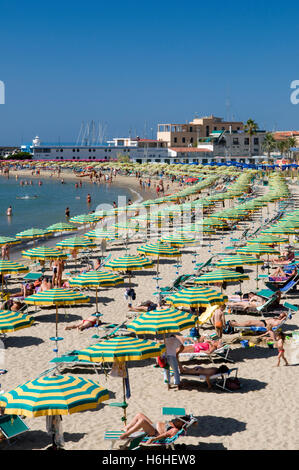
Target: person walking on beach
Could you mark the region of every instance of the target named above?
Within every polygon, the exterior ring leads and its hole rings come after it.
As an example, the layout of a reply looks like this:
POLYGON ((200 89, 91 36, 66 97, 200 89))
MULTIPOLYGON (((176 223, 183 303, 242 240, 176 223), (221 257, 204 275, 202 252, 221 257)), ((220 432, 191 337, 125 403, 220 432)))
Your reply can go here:
MULTIPOLYGON (((175 384, 179 390, 180 387, 180 376, 178 359, 177 358, 179 353, 183 350, 184 346, 178 337, 174 335, 170 335, 169 337, 165 339, 166 353, 166 357, 168 366, 171 366, 174 373, 174 386, 175 384)), ((164 369, 164 380, 168 385, 168 391, 170 388, 170 371, 169 367, 164 369)))
POLYGON ((12 216, 12 206, 10 206, 7 208, 6 215, 8 216, 12 216))
POLYGON ((285 340, 285 335, 283 332, 279 331, 276 334, 275 339, 276 337, 276 345, 278 349, 278 358, 277 367, 280 366, 280 359, 282 358, 284 361, 286 366, 288 366, 289 365, 287 360, 285 356, 284 344, 285 340))

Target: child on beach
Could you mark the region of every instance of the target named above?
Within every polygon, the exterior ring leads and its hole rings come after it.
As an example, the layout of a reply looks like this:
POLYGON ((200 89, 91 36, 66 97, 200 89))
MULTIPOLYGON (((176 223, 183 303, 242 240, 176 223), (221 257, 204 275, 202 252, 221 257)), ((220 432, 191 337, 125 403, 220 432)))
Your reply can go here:
POLYGON ((288 366, 289 365, 287 360, 284 354, 285 354, 284 345, 285 339, 285 335, 283 332, 279 331, 276 334, 276 345, 278 349, 278 357, 277 368, 280 364, 280 359, 282 358, 284 361, 286 366, 288 366))

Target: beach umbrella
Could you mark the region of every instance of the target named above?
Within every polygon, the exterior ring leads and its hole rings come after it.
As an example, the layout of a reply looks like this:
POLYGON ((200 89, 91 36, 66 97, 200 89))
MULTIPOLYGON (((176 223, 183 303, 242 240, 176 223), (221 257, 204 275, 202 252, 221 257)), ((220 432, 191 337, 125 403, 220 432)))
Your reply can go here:
POLYGON ((109 229, 110 230, 99 229, 95 229, 85 233, 83 236, 84 237, 91 239, 95 239, 106 240, 118 238, 118 233, 117 235, 116 231, 109 229))
POLYGON ((212 271, 202 275, 199 277, 194 279, 194 284, 198 284, 221 283, 221 284, 225 282, 239 282, 244 280, 248 280, 249 278, 247 275, 239 273, 234 271, 223 269, 219 269, 212 271))
POLYGON ((126 255, 113 259, 105 264, 105 268, 106 268, 118 271, 129 271, 129 282, 131 282, 131 272, 136 270, 140 270, 147 269, 153 267, 153 262, 148 258, 144 256, 136 255, 126 255))
POLYGON ((4 282, 3 276, 6 274, 10 274, 25 273, 29 271, 28 267, 25 266, 19 263, 11 261, 0 260, 0 269, 2 288, 2 294, 3 292, 3 280, 4 282))
POLYGON ((166 244, 162 242, 158 241, 158 242, 151 244, 147 244, 137 248, 137 251, 144 254, 157 257, 157 274, 159 271, 159 261, 160 257, 177 257, 181 256, 181 252, 177 249, 166 244))
POLYGON ((21 242, 15 238, 10 237, 0 236, 0 246, 7 245, 11 245, 21 242))
POLYGON ((83 303, 86 303, 90 301, 89 297, 86 296, 81 293, 69 289, 61 288, 55 288, 36 293, 25 298, 24 301, 27 304, 49 306, 55 305, 56 313, 56 326, 55 337, 51 338, 54 341, 56 341, 56 347, 59 340, 60 340, 58 336, 58 306, 63 305, 71 305, 83 303))
POLYGON ((78 224, 93 224, 102 219, 103 217, 93 214, 85 214, 81 215, 75 216, 70 219, 70 222, 78 224))
POLYGON ((250 254, 258 256, 274 254, 278 254, 281 253, 277 250, 267 245, 257 243, 253 244, 253 243, 241 248, 236 249, 236 253, 245 254, 250 254))
POLYGON ((0 310, 0 333, 3 334, 10 332, 16 331, 23 328, 30 327, 34 322, 33 318, 21 313, 5 310, 0 310))
POLYGON ((223 304, 227 302, 227 297, 215 290, 208 287, 202 286, 193 286, 195 287, 186 288, 182 289, 178 292, 166 298, 172 305, 176 307, 185 306, 192 308, 206 307, 210 305, 218 305, 223 304))
POLYGON ((200 243, 198 242, 200 241, 196 239, 191 237, 187 237, 183 235, 179 236, 180 235, 169 235, 171 236, 166 236, 161 238, 162 242, 164 242, 172 246, 178 247, 186 245, 192 245, 200 243))
POLYGON ((288 238, 284 237, 286 238, 276 236, 276 237, 269 234, 270 235, 265 234, 265 235, 250 240, 250 239, 247 240, 247 244, 255 244, 257 243, 261 245, 270 245, 283 244, 288 242, 288 238))
POLYGON ((64 376, 60 375, 48 376, 46 375, 27 382, 0 396, 0 406, 5 408, 4 413, 14 415, 24 415, 31 418, 42 416, 65 415, 92 409, 96 409, 101 402, 109 399, 109 394, 108 390, 101 387, 95 381, 77 376, 64 376))
POLYGON ((250 265, 263 264, 263 261, 260 260, 254 257, 242 255, 232 255, 234 256, 229 256, 225 257, 220 260, 215 262, 214 264, 216 267, 227 268, 237 267, 241 267, 245 265, 250 265))
POLYGON ((126 402, 126 390, 128 393, 128 376, 126 363, 130 361, 139 361, 145 359, 161 356, 165 350, 165 345, 154 342, 130 337, 125 337, 121 336, 108 339, 100 342, 85 349, 78 351, 78 359, 87 360, 91 362, 112 362, 122 367, 123 374, 123 400, 122 407, 124 411, 123 421, 126 423, 127 419, 126 414, 127 403, 126 402))
POLYGON ((51 234, 49 231, 35 228, 32 228, 18 233, 14 236, 18 239, 24 239, 41 238, 51 234))
POLYGON ((136 333, 137 334, 152 334, 152 335, 172 333, 178 333, 183 330, 194 326, 197 320, 196 316, 183 312, 172 307, 169 307, 165 309, 157 309, 147 312, 142 313, 140 316, 127 325, 127 329, 136 333))
POLYGON ((58 223, 52 225, 46 228, 51 232, 58 232, 69 231, 73 231, 77 230, 77 227, 74 225, 69 223, 64 222, 58 223))
POLYGON ((42 246, 40 247, 39 247, 24 251, 22 251, 22 257, 32 259, 48 260, 61 259, 66 259, 67 257, 66 255, 61 252, 61 250, 54 248, 42 246))
POLYGON ((59 248, 77 249, 82 248, 86 248, 90 249, 98 247, 97 246, 97 245, 88 239, 83 237, 78 236, 74 237, 67 238, 57 243, 56 246, 59 248))
POLYGON ((98 313, 98 286, 104 286, 108 287, 111 286, 115 286, 124 282, 123 278, 109 271, 100 270, 98 271, 90 271, 81 274, 76 277, 68 280, 71 287, 75 286, 88 287, 95 287, 96 291, 96 313, 98 313))

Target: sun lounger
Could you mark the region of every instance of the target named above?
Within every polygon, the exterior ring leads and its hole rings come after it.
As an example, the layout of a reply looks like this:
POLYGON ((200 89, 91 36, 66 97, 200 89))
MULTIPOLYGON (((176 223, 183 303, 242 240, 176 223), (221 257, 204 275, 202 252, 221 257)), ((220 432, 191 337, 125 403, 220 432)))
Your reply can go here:
MULTIPOLYGON (((227 380, 233 372, 235 378, 237 377, 238 369, 239 368, 233 368, 226 371, 228 372, 216 374, 212 376, 209 377, 211 381, 215 381, 215 385, 220 388, 227 391, 233 391, 226 388, 226 384, 227 380)), ((192 374, 180 374, 180 378, 182 379, 186 379, 197 380, 201 382, 205 382, 206 380, 206 376, 202 375, 192 374)))
POLYGON ((21 417, 16 415, 9 415, 5 414, 5 415, 0 416, 0 442, 3 440, 9 440, 29 430, 29 428, 21 417))
MULTIPOLYGON (((104 435, 104 440, 110 440, 110 448, 112 449, 116 442, 123 442, 126 447, 126 450, 136 450, 140 448, 140 446, 146 445, 147 441, 152 438, 142 431, 141 432, 137 432, 129 436, 127 440, 119 441, 120 437, 125 431, 106 431, 104 435)), ((161 447, 174 449, 174 444, 178 438, 186 434, 188 428, 198 421, 197 419, 191 415, 191 420, 185 423, 182 429, 177 432, 173 437, 169 438, 162 439, 149 445, 156 447, 161 447)), ((184 417, 186 413, 184 408, 172 408, 166 407, 162 408, 162 412, 163 416, 184 417)))
POLYGON ((216 350, 211 353, 207 353, 202 351, 198 353, 193 352, 191 353, 181 353, 179 354, 179 358, 180 360, 185 359, 189 359, 206 358, 210 359, 214 364, 214 358, 220 358, 224 360, 232 363, 236 362, 230 358, 229 355, 231 349, 230 345, 225 345, 220 348, 216 350))
MULTIPOLYGON (((231 313, 236 313, 240 314, 245 313, 251 314, 255 313, 258 314, 262 314, 267 311, 274 305, 278 298, 277 294, 276 293, 272 293, 271 297, 269 297, 267 301, 262 305, 257 307, 253 307, 245 310, 241 308, 236 305, 230 304, 229 307, 231 309, 231 313)), ((256 295, 261 295, 257 293, 256 293, 256 295)))
POLYGON ((273 292, 280 291, 282 295, 283 296, 288 295, 286 294, 292 290, 295 290, 299 281, 299 273, 298 273, 291 279, 286 281, 284 284, 272 282, 265 282, 265 285, 273 292))
POLYGON ((105 368, 102 363, 96 363, 91 361, 85 360, 80 360, 78 359, 78 355, 74 354, 75 355, 65 355, 53 358, 53 359, 48 362, 55 364, 55 369, 59 372, 65 368, 92 367, 95 371, 97 374, 97 368, 99 368, 104 371, 105 371, 106 368, 109 368, 105 362, 106 366, 105 368))
POLYGON ((183 286, 186 281, 191 280, 189 279, 195 276, 191 275, 186 275, 185 274, 178 276, 178 278, 173 282, 172 286, 162 287, 160 287, 159 292, 159 293, 162 297, 165 295, 167 295, 173 293, 178 292, 183 286))
POLYGON ((202 263, 200 263, 196 264, 197 270, 195 274, 197 276, 198 276, 206 270, 204 269, 212 265, 212 261, 214 257, 215 256, 211 256, 206 262, 202 263))
MULTIPOLYGON (((247 326, 249 327, 241 326, 233 326, 234 330, 239 331, 259 333, 265 333, 267 332, 267 328, 266 327, 254 326, 247 326)), ((281 328, 285 324, 287 320, 292 318, 292 316, 290 312, 289 312, 286 318, 282 320, 280 324, 277 326, 272 328, 272 331, 275 331, 281 328)))

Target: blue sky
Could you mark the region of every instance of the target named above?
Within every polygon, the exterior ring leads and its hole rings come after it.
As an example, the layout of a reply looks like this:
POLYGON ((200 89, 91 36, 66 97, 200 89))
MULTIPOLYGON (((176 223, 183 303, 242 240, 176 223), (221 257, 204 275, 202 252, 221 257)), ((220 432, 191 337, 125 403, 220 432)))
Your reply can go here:
POLYGON ((82 121, 96 120, 107 124, 107 137, 128 135, 130 128, 134 134, 150 137, 156 134, 157 122, 186 122, 196 116, 213 114, 240 120, 255 119, 262 129, 299 129, 299 106, 290 103, 290 83, 299 78, 298 56, 299 40, 296 2, 290 0, 283 5, 277 1, 225 2, 216 0, 212 2, 150 1, 107 2, 88 0, 84 2, 56 1, 49 2, 0 0, 0 78, 5 84, 5 104, 0 106, 0 145, 15 145, 29 141, 37 134, 45 141, 76 141, 82 121), (228 98, 231 106, 225 106, 228 98))

